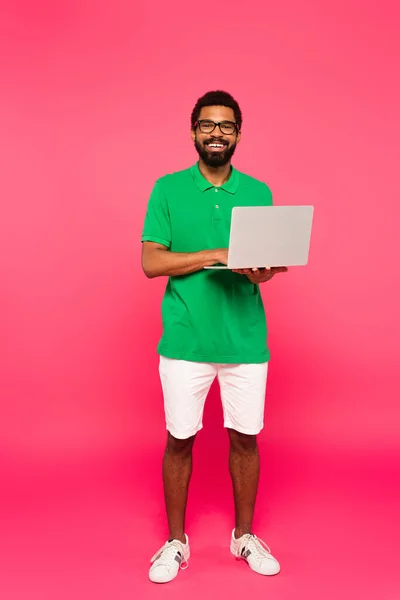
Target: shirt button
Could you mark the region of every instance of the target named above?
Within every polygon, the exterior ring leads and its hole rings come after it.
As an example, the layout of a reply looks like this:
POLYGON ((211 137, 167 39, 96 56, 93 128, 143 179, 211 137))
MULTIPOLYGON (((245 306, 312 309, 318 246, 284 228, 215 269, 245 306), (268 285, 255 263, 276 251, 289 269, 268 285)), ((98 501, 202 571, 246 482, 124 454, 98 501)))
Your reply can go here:
POLYGON ((216 194, 218 191, 218 189, 216 187, 215 190, 216 194))
POLYGON ((215 205, 215 208, 218 209, 219 209, 219 205, 215 205))

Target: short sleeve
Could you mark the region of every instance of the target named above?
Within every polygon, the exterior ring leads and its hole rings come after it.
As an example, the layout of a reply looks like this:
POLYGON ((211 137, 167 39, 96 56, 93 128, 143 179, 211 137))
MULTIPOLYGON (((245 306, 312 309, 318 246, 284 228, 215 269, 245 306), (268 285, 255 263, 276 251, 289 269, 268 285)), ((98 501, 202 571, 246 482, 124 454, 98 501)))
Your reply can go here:
POLYGON ((142 242, 150 241, 161 244, 169 248, 171 245, 171 230, 170 217, 167 202, 161 181, 157 181, 154 187, 150 197, 147 209, 142 236, 142 242))
POLYGON ((267 186, 269 185, 264 184, 265 194, 265 205, 268 206, 272 206, 273 204, 273 199, 271 189, 267 186))

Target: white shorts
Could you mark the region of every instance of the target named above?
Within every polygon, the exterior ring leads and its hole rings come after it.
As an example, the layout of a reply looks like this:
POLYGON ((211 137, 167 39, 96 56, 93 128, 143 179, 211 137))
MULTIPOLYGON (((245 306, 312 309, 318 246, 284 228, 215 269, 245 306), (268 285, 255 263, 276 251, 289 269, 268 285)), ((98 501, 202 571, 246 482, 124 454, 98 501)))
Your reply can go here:
POLYGON ((161 356, 159 370, 164 396, 164 404, 167 429, 175 438, 186 439, 196 434, 202 427, 202 421, 205 401, 215 377, 219 379, 224 418, 224 427, 233 429, 244 434, 255 435, 263 429, 266 385, 268 368, 268 363, 256 364, 236 364, 238 365, 193 362, 171 359, 161 356))

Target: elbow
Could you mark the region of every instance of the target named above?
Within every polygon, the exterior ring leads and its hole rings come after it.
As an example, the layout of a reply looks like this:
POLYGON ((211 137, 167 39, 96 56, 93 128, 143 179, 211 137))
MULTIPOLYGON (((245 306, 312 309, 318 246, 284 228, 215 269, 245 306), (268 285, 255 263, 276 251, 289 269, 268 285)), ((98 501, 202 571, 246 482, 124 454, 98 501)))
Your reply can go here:
POLYGON ((148 279, 152 279, 163 275, 163 269, 162 262, 160 259, 160 250, 157 248, 149 250, 144 247, 142 254, 142 269, 145 275, 148 279))
POLYGON ((143 264, 142 265, 142 269, 145 275, 148 279, 152 279, 156 277, 157 277, 157 273, 147 265, 143 264))

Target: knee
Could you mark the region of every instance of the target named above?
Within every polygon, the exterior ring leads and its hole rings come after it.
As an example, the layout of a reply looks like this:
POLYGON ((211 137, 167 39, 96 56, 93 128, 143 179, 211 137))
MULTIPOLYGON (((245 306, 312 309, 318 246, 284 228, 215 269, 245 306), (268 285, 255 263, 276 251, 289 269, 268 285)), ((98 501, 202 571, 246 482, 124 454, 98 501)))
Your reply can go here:
POLYGON ((257 435, 249 435, 241 433, 232 429, 228 430, 230 440, 231 448, 236 451, 241 452, 253 452, 257 450, 257 435))
POLYGON ((166 452, 170 454, 180 455, 182 456, 186 456, 191 454, 195 438, 195 436, 190 437, 186 439, 180 439, 176 438, 169 433, 168 432, 168 436, 166 452))

